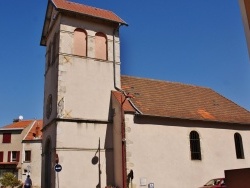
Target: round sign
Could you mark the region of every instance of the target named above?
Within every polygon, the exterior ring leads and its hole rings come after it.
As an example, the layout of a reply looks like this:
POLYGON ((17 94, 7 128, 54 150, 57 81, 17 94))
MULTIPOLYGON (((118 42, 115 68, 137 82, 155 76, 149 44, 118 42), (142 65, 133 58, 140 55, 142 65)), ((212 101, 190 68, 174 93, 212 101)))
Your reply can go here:
POLYGON ((60 172, 62 170, 62 166, 60 164, 56 164, 54 168, 56 172, 60 172))

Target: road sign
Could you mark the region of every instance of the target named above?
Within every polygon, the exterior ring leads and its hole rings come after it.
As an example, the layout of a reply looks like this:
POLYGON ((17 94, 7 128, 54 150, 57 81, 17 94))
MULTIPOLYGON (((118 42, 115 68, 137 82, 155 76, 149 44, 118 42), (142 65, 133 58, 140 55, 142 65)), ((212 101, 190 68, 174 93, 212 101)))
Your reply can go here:
POLYGON ((60 164, 56 164, 54 168, 56 172, 60 172, 62 170, 62 166, 60 164))

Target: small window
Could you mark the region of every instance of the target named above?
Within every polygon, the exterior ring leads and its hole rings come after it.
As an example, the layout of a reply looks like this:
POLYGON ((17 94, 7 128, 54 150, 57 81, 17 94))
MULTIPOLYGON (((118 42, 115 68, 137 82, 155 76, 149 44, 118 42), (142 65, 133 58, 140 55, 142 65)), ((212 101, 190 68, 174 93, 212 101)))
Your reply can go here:
POLYGON ((200 141, 199 134, 195 131, 191 131, 189 136, 190 140, 190 144, 191 158, 193 160, 201 160, 201 154, 200 141))
POLYGON ((31 152, 32 151, 29 150, 25 151, 25 160, 26 162, 30 162, 31 160, 31 152))
POLYGON ((8 162, 19 162, 20 151, 9 151, 8 154, 8 162))
POLYGON ((17 161, 17 151, 12 151, 12 160, 11 161, 13 162, 17 161))
POLYGON ((3 133, 3 138, 2 143, 11 143, 11 133, 3 133))
POLYGON ((235 143, 236 155, 237 159, 244 159, 244 151, 243 147, 242 138, 240 134, 239 133, 235 133, 234 136, 235 143))

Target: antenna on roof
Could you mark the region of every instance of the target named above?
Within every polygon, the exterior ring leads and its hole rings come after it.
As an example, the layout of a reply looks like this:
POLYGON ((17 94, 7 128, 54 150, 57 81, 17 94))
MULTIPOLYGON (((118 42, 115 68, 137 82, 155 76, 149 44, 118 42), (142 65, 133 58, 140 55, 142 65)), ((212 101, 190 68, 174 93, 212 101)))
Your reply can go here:
POLYGON ((21 114, 18 118, 19 120, 23 120, 23 116, 21 114))

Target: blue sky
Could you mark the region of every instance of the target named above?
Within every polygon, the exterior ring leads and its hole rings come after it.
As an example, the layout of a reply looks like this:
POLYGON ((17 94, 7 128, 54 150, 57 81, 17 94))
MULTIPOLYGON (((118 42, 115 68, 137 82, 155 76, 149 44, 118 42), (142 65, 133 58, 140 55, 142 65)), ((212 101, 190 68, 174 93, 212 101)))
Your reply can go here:
MULTIPOLYGON (((121 45, 122 74, 183 83, 207 87, 211 88, 222 95, 250 111, 250 65, 238 0, 180 0, 176 1, 170 0, 130 0, 74 0, 74 2, 83 3, 88 5, 113 11, 128 23, 129 27, 122 27, 120 31, 121 45)), ((0 60, 1 64, 0 81, 0 127, 9 124, 21 114, 26 119, 42 119, 43 110, 45 47, 40 46, 40 40, 47 3, 47 0, 27 0, 23 1, 9 0, 0 2, 0 31, 1 41, 0 60)))

